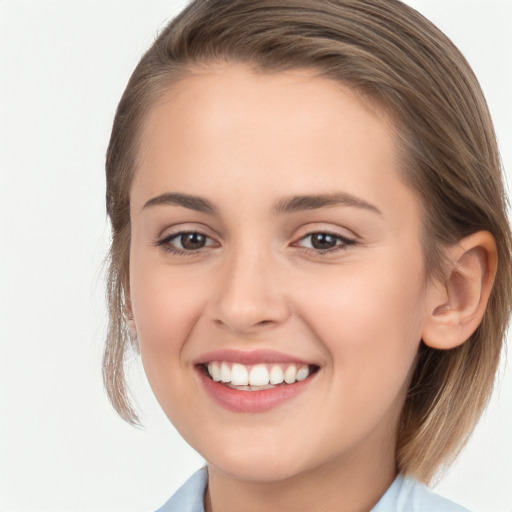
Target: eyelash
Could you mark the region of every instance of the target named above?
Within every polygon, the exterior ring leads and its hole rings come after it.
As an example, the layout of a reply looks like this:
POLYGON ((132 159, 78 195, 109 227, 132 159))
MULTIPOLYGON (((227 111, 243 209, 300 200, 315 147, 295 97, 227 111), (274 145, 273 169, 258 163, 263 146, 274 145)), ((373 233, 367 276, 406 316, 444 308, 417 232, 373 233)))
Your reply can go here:
MULTIPOLYGON (((316 235, 322 235, 331 237, 337 241, 334 247, 326 249, 318 249, 311 247, 301 247, 305 252, 313 255, 334 253, 340 251, 349 249, 348 247, 356 245, 357 241, 339 234, 326 231, 317 231, 306 234, 292 245, 300 247, 298 243, 303 241, 316 235)), ((199 231, 182 231, 168 235, 157 241, 155 245, 160 247, 167 252, 177 256, 191 256, 196 254, 206 248, 215 244, 206 245, 197 249, 184 250, 173 246, 172 242, 177 239, 186 235, 199 235, 203 237, 207 240, 213 240, 209 236, 199 231)))
POLYGON ((198 249, 192 250, 186 250, 175 247, 172 245, 172 241, 180 238, 186 235, 199 235, 203 237, 207 240, 213 240, 209 236, 199 231, 191 230, 193 231, 182 231, 168 235, 161 239, 157 240, 156 245, 162 247, 163 250, 177 256, 190 256, 196 254, 203 249, 210 246, 206 245, 198 249))
POLYGON ((357 244, 356 240, 339 234, 327 231, 315 231, 308 234, 300 238, 296 244, 303 241, 316 235, 322 235, 326 236, 331 237, 336 241, 336 245, 334 247, 325 249, 318 249, 311 247, 301 247, 309 254, 315 255, 322 254, 331 254, 339 251, 343 251, 348 249, 348 247, 353 246, 357 244))

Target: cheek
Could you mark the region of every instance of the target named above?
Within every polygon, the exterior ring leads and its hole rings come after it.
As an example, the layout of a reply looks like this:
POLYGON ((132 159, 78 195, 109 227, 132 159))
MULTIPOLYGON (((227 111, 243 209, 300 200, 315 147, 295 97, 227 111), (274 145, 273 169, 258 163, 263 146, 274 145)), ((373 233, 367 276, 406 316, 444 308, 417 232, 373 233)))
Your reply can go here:
POLYGON ((401 387, 411 368, 420 343, 422 328, 424 304, 424 295, 421 266, 410 262, 403 264, 374 266, 340 273, 329 280, 320 280, 308 287, 309 292, 304 298, 303 314, 307 323, 315 330, 315 336, 324 343, 330 354, 334 373, 340 377, 359 382, 363 387, 367 382, 370 387, 387 381, 395 389, 401 387))
POLYGON ((197 321, 204 304, 203 291, 194 286, 192 281, 186 279, 178 273, 163 270, 147 264, 147 268, 135 267, 131 274, 131 296, 134 318, 136 323, 141 355, 145 367, 149 365, 165 369, 179 362, 183 346, 190 332, 197 321))
POLYGON ((143 272, 134 272, 132 276, 132 299, 134 318, 136 322, 141 361, 148 380, 155 396, 170 420, 177 426, 183 415, 182 408, 184 403, 192 403, 194 399, 189 372, 183 372, 191 362, 186 355, 187 342, 202 310, 203 298, 199 291, 177 275, 171 276, 154 268, 143 272))

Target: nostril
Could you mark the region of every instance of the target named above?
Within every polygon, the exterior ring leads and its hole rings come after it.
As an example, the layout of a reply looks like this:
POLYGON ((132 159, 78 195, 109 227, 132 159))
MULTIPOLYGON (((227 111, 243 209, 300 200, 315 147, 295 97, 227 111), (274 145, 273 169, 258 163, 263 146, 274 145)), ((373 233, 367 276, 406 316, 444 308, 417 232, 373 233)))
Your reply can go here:
POLYGON ((277 323, 273 320, 263 320, 257 321, 253 323, 248 318, 244 323, 243 319, 238 319, 232 318, 230 322, 224 320, 216 317, 213 321, 217 327, 235 332, 246 332, 253 331, 269 327, 277 323))

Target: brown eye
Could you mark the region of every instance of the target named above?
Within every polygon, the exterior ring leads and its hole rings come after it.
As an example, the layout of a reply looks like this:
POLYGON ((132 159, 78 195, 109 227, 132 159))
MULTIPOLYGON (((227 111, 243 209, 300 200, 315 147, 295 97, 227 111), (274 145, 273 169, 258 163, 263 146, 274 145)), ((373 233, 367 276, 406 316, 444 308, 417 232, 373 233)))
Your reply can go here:
POLYGON ((199 251, 204 248, 217 246, 216 242, 208 236, 200 232, 192 232, 194 231, 187 232, 183 231, 178 233, 172 234, 156 242, 156 245, 161 247, 166 251, 175 254, 184 255, 187 253, 192 253, 196 251, 199 251))
POLYGON ((186 250, 195 250, 200 249, 206 246, 207 237, 201 233, 191 232, 189 233, 183 233, 178 237, 182 248, 186 250))
POLYGON ((307 235, 300 239, 297 245, 311 251, 318 251, 318 253, 331 252, 346 248, 356 244, 356 240, 351 239, 341 235, 325 232, 315 232, 307 235))
POLYGON ((311 240, 311 245, 314 249, 323 250, 334 248, 338 243, 339 237, 332 235, 328 233, 316 233, 311 235, 310 234, 311 240))

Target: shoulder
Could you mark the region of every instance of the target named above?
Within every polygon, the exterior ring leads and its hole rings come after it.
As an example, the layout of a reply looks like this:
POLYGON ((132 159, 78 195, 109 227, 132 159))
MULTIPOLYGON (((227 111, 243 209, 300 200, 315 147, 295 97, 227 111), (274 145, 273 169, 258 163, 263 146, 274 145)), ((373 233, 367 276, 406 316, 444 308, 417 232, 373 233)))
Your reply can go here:
POLYGON ((204 512, 204 493, 206 489, 207 481, 207 468, 203 467, 191 476, 162 507, 155 512, 204 512))
POLYGON ((385 494, 378 503, 372 510, 372 512, 430 512, 434 511, 439 512, 469 512, 467 509, 451 501, 432 492, 429 488, 412 478, 406 477, 398 476, 385 494))

